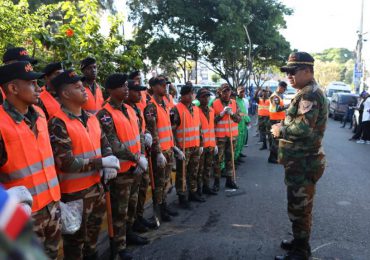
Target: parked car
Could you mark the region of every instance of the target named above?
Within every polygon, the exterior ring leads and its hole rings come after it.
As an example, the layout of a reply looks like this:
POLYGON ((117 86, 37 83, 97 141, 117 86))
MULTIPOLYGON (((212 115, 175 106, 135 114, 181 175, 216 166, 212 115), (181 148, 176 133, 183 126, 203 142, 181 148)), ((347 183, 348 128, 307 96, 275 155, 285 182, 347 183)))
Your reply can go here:
POLYGON ((338 92, 340 93, 334 93, 332 97, 332 99, 329 106, 329 117, 333 117, 335 121, 336 120, 337 120, 343 117, 343 116, 346 112, 349 104, 356 105, 358 99, 358 95, 349 93, 338 92))
POLYGON ((330 103, 332 99, 334 94, 337 93, 341 92, 344 93, 351 93, 351 87, 348 85, 342 82, 331 82, 325 89, 325 93, 328 100, 328 104, 330 108, 330 103))

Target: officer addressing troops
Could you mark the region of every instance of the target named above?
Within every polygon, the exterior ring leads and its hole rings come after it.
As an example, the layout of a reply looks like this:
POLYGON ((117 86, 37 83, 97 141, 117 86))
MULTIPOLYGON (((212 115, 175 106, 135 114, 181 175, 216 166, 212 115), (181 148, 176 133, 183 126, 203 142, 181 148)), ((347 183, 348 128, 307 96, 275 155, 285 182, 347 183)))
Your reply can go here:
POLYGON ((57 99, 57 95, 54 88, 51 83, 51 80, 61 73, 63 72, 63 70, 61 62, 54 62, 56 63, 51 63, 45 66, 44 70, 43 71, 45 74, 45 85, 42 89, 38 105, 43 110, 45 114, 47 119, 50 119, 56 112, 60 110, 60 104, 58 100, 57 99))
POLYGON ((201 88, 203 89, 198 90, 196 97, 200 102, 199 109, 199 113, 201 125, 201 132, 203 143, 203 152, 200 157, 198 176, 198 193, 202 194, 213 195, 217 195, 217 192, 210 188, 210 177, 215 155, 217 155, 218 151, 218 147, 216 145, 214 122, 214 110, 208 106, 209 101, 211 93, 205 88, 201 88))
MULTIPOLYGON (((270 120, 269 125, 273 125, 278 123, 285 119, 285 113, 286 107, 284 106, 283 95, 286 90, 287 86, 287 83, 283 81, 280 81, 277 90, 270 96, 269 105, 269 116, 270 120)), ((269 138, 272 140, 269 140, 270 148, 270 154, 268 160, 269 163, 277 163, 278 151, 278 139, 274 138, 269 132, 269 138)))
POLYGON ((166 93, 165 82, 166 82, 164 76, 160 76, 151 79, 151 89, 154 94, 144 110, 144 116, 147 130, 151 133, 152 139, 152 143, 150 157, 152 162, 154 179, 153 206, 155 215, 165 222, 171 221, 171 216, 177 216, 178 212, 170 208, 167 204, 167 187, 170 182, 172 167, 172 162, 174 142, 173 137, 170 119, 170 112, 163 99, 166 93))
POLYGON ((81 81, 82 77, 78 76, 74 70, 66 70, 53 79, 51 82, 55 89, 62 107, 49 122, 50 139, 55 159, 58 176, 60 183, 62 198, 61 200, 68 205, 68 203, 82 203, 82 221, 80 229, 75 234, 63 234, 63 250, 65 259, 95 259, 97 256, 97 242, 100 229, 105 211, 105 198, 103 188, 101 182, 101 178, 106 182, 111 179, 115 178, 120 167, 119 160, 113 155, 107 139, 100 127, 98 119, 92 114, 82 109, 82 105, 86 102, 87 96, 85 89, 81 81))
POLYGON ((34 72, 31 64, 27 61, 19 61, 0 67, 0 82, 6 95, 6 99, 0 109, 0 182, 23 202, 23 207, 30 214, 32 209, 33 229, 43 244, 49 258, 56 259, 58 254, 58 247, 61 237, 60 207, 59 202, 61 196, 59 184, 54 165, 53 153, 49 140, 49 134, 47 128, 47 122, 44 114, 40 108, 36 107, 41 89, 39 87, 36 80, 43 77, 42 73, 34 72), (25 187, 30 192, 24 191, 25 187), (30 193, 32 197, 26 195, 30 193))
POLYGON ((313 202, 315 191, 315 185, 324 173, 325 165, 325 155, 322 146, 322 141, 326 127, 328 112, 326 97, 314 79, 314 60, 312 56, 305 52, 297 52, 290 55, 286 66, 281 67, 281 71, 286 73, 290 84, 298 90, 289 107, 286 112, 286 117, 283 122, 273 125, 271 131, 275 138, 279 138, 279 153, 278 157, 279 163, 283 165, 285 169, 285 182, 287 186, 288 210, 289 219, 292 223, 293 237, 292 241, 283 240, 281 244, 282 248, 289 252, 283 256, 276 256, 275 259, 279 260, 283 259, 290 260, 304 260, 309 258, 311 254, 311 250, 309 242, 311 231, 313 202))
POLYGON ((180 101, 170 112, 172 128, 175 139, 175 144, 174 149, 176 156, 176 189, 180 204, 183 208, 189 208, 190 206, 187 201, 205 202, 205 199, 197 193, 198 185, 198 175, 200 156, 203 151, 203 143, 201 139, 201 129, 199 113, 199 108, 192 104, 193 98, 193 89, 192 85, 188 84, 181 88, 180 95, 180 101))
POLYGON ((98 69, 96 62, 96 58, 88 57, 81 61, 80 68, 84 76, 83 80, 83 84, 88 98, 86 102, 84 103, 82 108, 86 111, 95 114, 101 109, 103 104, 104 100, 101 88, 96 81, 97 77, 98 69))
POLYGON ((232 173, 233 169, 232 152, 231 146, 235 148, 236 142, 238 135, 238 124, 241 119, 239 109, 235 101, 230 98, 231 94, 231 89, 228 84, 224 83, 219 88, 220 97, 215 100, 212 105, 215 112, 215 133, 218 150, 217 160, 214 167, 215 176, 214 187, 214 191, 219 191, 220 187, 221 167, 221 163, 225 161, 225 170, 227 177, 225 187, 233 189, 237 189, 238 187, 233 179, 232 173))

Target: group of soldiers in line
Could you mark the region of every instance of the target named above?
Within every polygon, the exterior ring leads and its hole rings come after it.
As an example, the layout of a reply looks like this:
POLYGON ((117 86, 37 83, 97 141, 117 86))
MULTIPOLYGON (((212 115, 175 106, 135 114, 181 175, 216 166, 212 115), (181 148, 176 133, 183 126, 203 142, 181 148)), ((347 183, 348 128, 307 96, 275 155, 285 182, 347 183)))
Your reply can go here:
POLYGON ((210 91, 201 88, 195 95, 200 103, 199 107, 192 103, 195 93, 190 83, 181 88, 179 102, 175 104, 172 96, 168 94, 168 80, 164 75, 149 79, 149 89, 141 85, 140 73, 136 71, 129 74, 115 73, 107 78, 104 87, 108 98, 104 98, 102 89, 96 81, 98 68, 94 58, 88 57, 81 61, 80 68, 83 76, 79 76, 73 69, 64 69, 60 62, 47 64, 42 73, 33 71, 33 66, 37 61, 30 57, 24 48, 13 48, 7 50, 3 57, 4 65, 0 67, 1 102, 0 111, 0 182, 21 204, 24 210, 31 214, 34 231, 43 245, 47 257, 57 259, 60 242, 62 239, 64 259, 96 259, 98 237, 107 205, 111 206, 113 231, 112 246, 121 259, 131 259, 132 255, 126 248, 126 242, 141 245, 149 243, 148 239, 138 234, 159 226, 159 222, 167 222, 180 213, 168 206, 166 198, 171 181, 172 161, 176 157, 176 181, 175 185, 180 208, 192 209, 190 202, 206 202, 202 194, 216 195, 220 189, 221 163, 225 162, 226 188, 237 189, 232 157, 238 134, 238 123, 241 117, 235 100, 231 99, 231 87, 224 83, 219 89, 219 96, 209 108, 210 91), (61 233, 61 203, 67 204, 82 200, 82 222, 77 232, 71 234, 61 233), (149 183, 153 192, 154 221, 143 218, 144 206, 149 183), (214 169, 214 184, 209 184, 212 165, 214 169), (40 88, 36 81, 43 78, 46 85, 40 88), (108 186, 110 191, 109 204, 105 202, 108 186))

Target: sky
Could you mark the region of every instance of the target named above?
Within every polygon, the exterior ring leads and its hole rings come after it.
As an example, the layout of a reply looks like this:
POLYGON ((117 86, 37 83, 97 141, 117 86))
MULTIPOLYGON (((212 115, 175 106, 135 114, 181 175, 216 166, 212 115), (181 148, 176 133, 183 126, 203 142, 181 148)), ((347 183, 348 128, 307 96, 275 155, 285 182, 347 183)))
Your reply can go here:
MULTIPOLYGON (((287 28, 281 31, 282 35, 291 43, 291 48, 312 53, 320 52, 329 48, 346 48, 350 50, 355 50, 358 37, 356 32, 360 26, 360 20, 361 0, 279 0, 288 7, 292 8, 294 12, 291 16, 286 16, 287 28)), ((363 33, 369 32, 369 33, 363 36, 369 40, 363 44, 363 57, 366 63, 370 65, 370 16, 370 0, 364 0, 364 20, 363 33)), ((126 7, 126 0, 114 0, 118 11, 123 12, 127 19, 128 14, 128 7, 126 7)), ((129 35, 132 31, 132 25, 126 21, 125 32, 129 35)))

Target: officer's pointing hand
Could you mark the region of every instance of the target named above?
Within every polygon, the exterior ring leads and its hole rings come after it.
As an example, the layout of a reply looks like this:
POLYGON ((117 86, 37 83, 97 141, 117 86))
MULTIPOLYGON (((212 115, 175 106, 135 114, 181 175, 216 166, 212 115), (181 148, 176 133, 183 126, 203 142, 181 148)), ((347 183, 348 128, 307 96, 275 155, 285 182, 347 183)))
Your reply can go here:
POLYGON ((274 137, 277 138, 280 136, 280 130, 282 126, 281 123, 277 123, 279 124, 275 124, 271 126, 271 132, 274 137))

